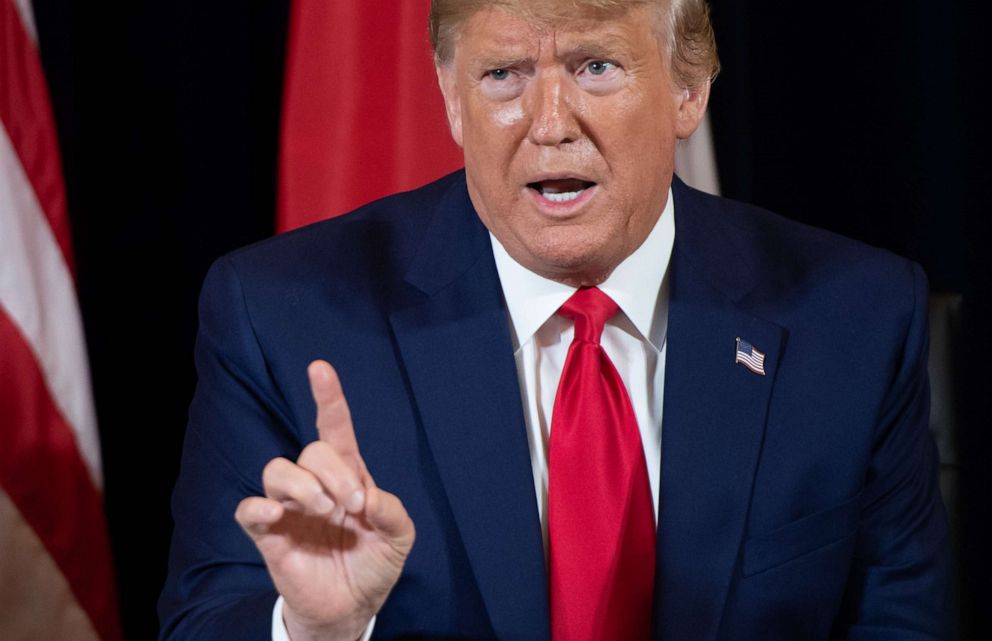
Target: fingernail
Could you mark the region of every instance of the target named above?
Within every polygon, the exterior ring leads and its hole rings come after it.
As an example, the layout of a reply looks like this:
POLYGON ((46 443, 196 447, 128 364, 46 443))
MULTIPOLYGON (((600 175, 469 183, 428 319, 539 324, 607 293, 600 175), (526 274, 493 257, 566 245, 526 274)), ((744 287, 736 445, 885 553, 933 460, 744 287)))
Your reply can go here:
POLYGON ((356 490, 349 499, 347 505, 349 512, 356 513, 362 510, 365 500, 364 492, 360 490, 356 490))
POLYGON ((326 514, 331 512, 334 508, 334 502, 324 494, 319 494, 316 503, 317 512, 321 514, 326 514))

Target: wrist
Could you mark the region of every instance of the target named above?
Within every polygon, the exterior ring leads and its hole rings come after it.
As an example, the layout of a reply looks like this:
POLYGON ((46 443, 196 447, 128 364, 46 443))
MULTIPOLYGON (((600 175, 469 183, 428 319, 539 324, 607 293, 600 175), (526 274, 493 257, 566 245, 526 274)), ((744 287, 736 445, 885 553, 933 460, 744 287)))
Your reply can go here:
POLYGON ((358 641, 364 638, 374 618, 373 614, 357 614, 347 617, 346 620, 330 624, 314 622, 295 613, 288 604, 284 603, 282 611, 283 624, 291 641, 358 641))

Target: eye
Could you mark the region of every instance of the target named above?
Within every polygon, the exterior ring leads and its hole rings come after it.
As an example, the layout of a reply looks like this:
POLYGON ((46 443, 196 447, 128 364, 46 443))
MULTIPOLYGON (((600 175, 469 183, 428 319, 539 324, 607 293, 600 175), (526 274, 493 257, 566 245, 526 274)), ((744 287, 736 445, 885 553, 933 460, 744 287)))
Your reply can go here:
POLYGON ((525 78, 518 66, 508 67, 489 68, 482 76, 479 85, 483 96, 496 101, 504 101, 511 100, 519 96, 522 92, 526 83, 525 78))
POLYGON ((586 68, 590 74, 598 76, 602 75, 608 72, 611 68, 615 68, 615 64, 602 60, 594 60, 587 64, 586 68))
POLYGON ((624 68, 617 63, 601 59, 590 59, 578 69, 576 76, 576 83, 585 90, 595 95, 606 95, 616 92, 624 86, 625 78, 624 68))

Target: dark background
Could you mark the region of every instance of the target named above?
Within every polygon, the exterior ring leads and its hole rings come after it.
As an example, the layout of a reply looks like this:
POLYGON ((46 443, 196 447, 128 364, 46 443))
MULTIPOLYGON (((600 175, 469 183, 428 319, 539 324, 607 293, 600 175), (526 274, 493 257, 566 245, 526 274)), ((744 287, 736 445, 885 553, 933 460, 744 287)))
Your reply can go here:
MULTIPOLYGON (((34 0, 38 28, 59 126, 78 263, 79 285, 103 444, 106 499, 127 639, 153 639, 158 627, 153 605, 164 578, 171 523, 167 501, 176 476, 187 407, 196 380, 191 360, 199 285, 210 262, 226 251, 273 234, 277 137, 288 0, 80 3, 67 0, 34 0)), ((869 0, 848 4, 713 0, 714 20, 724 68, 712 95, 712 114, 723 193, 894 251, 923 263, 934 290, 964 293, 963 349, 959 366, 963 461, 964 638, 992 638, 989 608, 982 606, 992 567, 988 464, 992 452, 990 364, 992 360, 990 289, 985 247, 990 234, 990 130, 981 93, 989 74, 984 32, 991 17, 985 3, 869 0)), ((394 0, 378 3, 385 12, 394 0)))

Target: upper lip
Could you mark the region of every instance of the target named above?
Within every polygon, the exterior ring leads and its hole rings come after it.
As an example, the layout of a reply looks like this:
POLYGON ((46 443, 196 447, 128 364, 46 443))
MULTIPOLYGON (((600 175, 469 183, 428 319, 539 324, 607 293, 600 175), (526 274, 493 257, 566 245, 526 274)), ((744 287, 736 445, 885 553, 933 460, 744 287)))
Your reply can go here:
POLYGON ((590 183, 597 184, 597 181, 590 177, 579 172, 569 172, 558 172, 542 173, 531 177, 525 184, 529 185, 546 181, 557 180, 577 180, 590 183))

